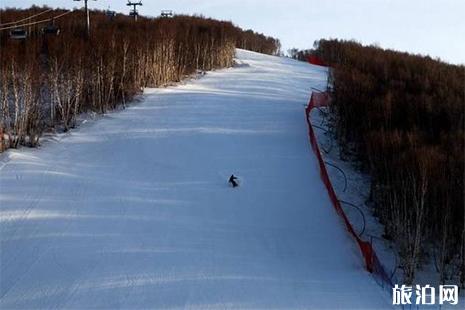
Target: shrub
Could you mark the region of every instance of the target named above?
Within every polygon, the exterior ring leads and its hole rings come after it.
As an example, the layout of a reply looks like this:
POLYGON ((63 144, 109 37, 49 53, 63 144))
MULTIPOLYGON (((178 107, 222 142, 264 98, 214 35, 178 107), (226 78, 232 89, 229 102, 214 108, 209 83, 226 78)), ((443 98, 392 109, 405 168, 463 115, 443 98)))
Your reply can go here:
POLYGON ((364 46, 352 41, 320 40, 313 51, 306 51, 320 57, 331 66, 334 120, 333 125, 346 152, 353 151, 364 167, 372 175, 372 194, 380 220, 385 224, 386 235, 396 241, 400 251, 406 282, 412 282, 423 255, 434 257, 441 281, 460 279, 463 286, 465 274, 464 237, 464 150, 465 68, 424 57, 402 53, 371 46, 364 46))

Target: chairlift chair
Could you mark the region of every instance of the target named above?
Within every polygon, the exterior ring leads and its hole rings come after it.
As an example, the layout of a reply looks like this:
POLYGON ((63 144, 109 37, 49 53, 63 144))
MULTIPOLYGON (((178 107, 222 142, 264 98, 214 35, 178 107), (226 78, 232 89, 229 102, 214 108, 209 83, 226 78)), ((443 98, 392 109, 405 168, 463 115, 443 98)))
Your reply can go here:
POLYGON ((173 17, 173 11, 171 10, 162 10, 161 13, 161 17, 173 17))
POLYGON ((48 35, 46 34, 53 35, 59 35, 61 29, 52 23, 42 28, 42 33, 48 35))
POLYGON ((27 31, 23 28, 16 28, 10 31, 10 38, 17 40, 23 40, 27 38, 27 31))
POLYGON ((106 13, 107 17, 110 17, 108 18, 112 19, 116 16, 116 12, 115 11, 107 10, 106 13))

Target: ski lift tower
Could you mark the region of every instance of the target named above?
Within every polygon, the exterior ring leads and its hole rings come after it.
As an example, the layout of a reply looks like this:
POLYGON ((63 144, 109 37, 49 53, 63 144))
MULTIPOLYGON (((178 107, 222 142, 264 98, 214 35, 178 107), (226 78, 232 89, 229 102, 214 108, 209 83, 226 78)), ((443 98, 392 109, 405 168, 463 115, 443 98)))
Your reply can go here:
MULTIPOLYGON (((90 38, 90 17, 88 7, 88 1, 90 0, 72 0, 75 1, 84 1, 84 5, 86 14, 86 26, 87 34, 90 38)), ((92 1, 96 1, 98 0, 94 0, 92 1)))
POLYGON ((137 2, 132 2, 129 0, 128 1, 127 6, 131 6, 134 8, 130 11, 129 15, 134 17, 134 21, 137 21, 138 12, 137 10, 137 6, 142 6, 142 5, 141 1, 137 2))

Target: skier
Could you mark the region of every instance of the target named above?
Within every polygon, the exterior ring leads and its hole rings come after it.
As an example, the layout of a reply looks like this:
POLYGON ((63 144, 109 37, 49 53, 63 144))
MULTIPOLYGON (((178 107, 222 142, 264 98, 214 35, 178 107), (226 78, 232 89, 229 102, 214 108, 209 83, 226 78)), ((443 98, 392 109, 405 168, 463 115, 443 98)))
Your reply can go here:
POLYGON ((232 174, 228 181, 234 188, 239 186, 239 184, 235 181, 239 178, 236 177, 232 174))

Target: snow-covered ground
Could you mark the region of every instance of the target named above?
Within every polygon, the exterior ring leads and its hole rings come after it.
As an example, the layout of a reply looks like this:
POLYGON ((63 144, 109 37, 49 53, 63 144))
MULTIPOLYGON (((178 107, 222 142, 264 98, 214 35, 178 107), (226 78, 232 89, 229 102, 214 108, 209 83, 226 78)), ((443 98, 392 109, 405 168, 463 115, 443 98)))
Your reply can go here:
POLYGON ((330 178, 339 200, 343 202, 341 205, 349 219, 356 232, 363 240, 371 242, 375 250, 377 255, 380 259, 387 274, 390 276, 393 283, 402 283, 402 270, 397 268, 400 264, 396 249, 393 243, 383 238, 384 228, 374 215, 375 211, 372 205, 370 207, 369 198, 371 181, 369 175, 363 172, 358 169, 356 160, 347 155, 342 160, 341 151, 338 142, 330 131, 330 123, 329 118, 330 112, 329 108, 324 107, 320 109, 313 109, 311 113, 311 119, 330 178))
POLYGON ((209 73, 204 77, 176 87, 146 90, 142 101, 123 111, 106 115, 101 120, 88 122, 57 142, 49 142, 39 149, 4 152, 0 166, 0 237, 1 241, 0 274, 0 308, 105 308, 109 309, 160 308, 252 308, 371 309, 390 308, 390 298, 366 271, 358 249, 333 209, 319 175, 318 166, 308 141, 304 110, 312 87, 321 88, 326 85, 326 70, 300 62, 238 50, 238 65, 234 68, 209 73), (233 173, 240 177, 241 186, 235 190, 227 185, 227 179, 233 173))

